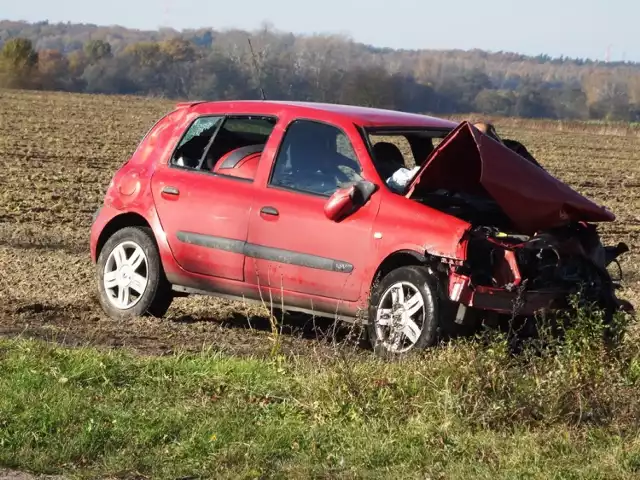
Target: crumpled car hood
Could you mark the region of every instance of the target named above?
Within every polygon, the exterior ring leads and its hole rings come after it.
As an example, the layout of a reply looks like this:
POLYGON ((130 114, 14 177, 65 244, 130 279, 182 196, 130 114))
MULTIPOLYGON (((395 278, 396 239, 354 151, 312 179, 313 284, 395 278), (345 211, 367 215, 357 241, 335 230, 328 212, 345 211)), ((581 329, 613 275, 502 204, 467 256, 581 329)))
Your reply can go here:
POLYGON ((495 140, 483 134, 469 123, 465 121, 453 130, 436 148, 407 187, 406 197, 413 198, 440 189, 492 198, 523 234, 532 234, 537 231, 561 226, 574 221, 598 222, 615 220, 615 216, 608 210, 581 195, 567 185, 495 140))

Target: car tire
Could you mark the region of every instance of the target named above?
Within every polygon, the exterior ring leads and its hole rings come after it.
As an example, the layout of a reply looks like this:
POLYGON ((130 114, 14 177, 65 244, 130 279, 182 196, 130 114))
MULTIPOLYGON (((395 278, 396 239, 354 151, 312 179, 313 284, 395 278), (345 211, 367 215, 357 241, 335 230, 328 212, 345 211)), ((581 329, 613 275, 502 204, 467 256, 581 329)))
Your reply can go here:
POLYGON ((157 245, 150 227, 124 227, 115 233, 105 242, 97 261, 96 276, 100 303, 105 312, 113 319, 123 320, 141 316, 149 316, 160 317, 164 316, 173 300, 173 292, 164 272, 157 245))
POLYGON ((387 274, 371 293, 367 331, 370 344, 376 354, 382 356, 401 354, 430 347, 436 343, 438 335, 439 302, 437 280, 428 268, 420 266, 404 266, 396 269, 387 274), (400 287, 403 292, 400 297, 400 287))

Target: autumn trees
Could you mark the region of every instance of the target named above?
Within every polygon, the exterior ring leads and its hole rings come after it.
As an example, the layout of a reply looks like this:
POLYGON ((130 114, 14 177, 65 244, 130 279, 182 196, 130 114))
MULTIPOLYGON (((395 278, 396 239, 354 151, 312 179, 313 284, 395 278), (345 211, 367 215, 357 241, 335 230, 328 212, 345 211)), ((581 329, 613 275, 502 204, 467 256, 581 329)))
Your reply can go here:
POLYGON ((10 88, 32 88, 38 85, 35 77, 37 72, 38 58, 38 54, 34 49, 30 40, 22 38, 15 38, 9 40, 5 43, 0 51, 0 84, 10 88))
POLYGON ((267 26, 256 32, 230 30, 222 32, 206 29, 179 32, 169 29, 149 32, 91 25, 7 22, 0 20, 0 87, 150 95, 178 98, 228 99, 235 98, 259 98, 262 87, 271 99, 306 100, 357 104, 440 114, 473 112, 509 116, 586 119, 593 118, 640 120, 640 65, 627 63, 605 64, 579 59, 554 59, 544 55, 532 57, 509 53, 491 53, 480 51, 403 51, 376 48, 356 43, 341 35, 298 36, 276 32, 267 26), (251 54, 247 40, 251 36, 256 57, 251 54))

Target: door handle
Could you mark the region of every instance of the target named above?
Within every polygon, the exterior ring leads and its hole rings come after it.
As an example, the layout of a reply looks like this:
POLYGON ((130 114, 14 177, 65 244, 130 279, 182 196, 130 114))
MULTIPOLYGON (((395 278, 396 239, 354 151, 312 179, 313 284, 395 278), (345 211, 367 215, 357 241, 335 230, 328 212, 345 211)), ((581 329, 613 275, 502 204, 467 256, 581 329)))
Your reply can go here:
POLYGON ((261 208, 260 212, 263 214, 274 216, 278 216, 279 214, 278 210, 275 208, 270 206, 266 206, 261 208))
POLYGON ((178 196, 179 194, 179 189, 175 187, 171 186, 166 186, 162 189, 162 193, 168 195, 178 196))

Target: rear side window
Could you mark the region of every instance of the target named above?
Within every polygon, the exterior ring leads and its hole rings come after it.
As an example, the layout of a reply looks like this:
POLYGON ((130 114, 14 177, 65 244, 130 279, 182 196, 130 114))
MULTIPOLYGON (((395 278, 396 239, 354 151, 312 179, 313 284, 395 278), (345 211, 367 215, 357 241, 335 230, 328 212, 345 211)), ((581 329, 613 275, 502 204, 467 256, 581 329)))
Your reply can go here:
POLYGON ((187 131, 178 146, 172 158, 171 163, 178 166, 196 169, 200 167, 201 162, 213 137, 224 119, 224 117, 201 117, 196 120, 187 131))
POLYGON ((235 150, 242 149, 246 147, 252 147, 254 152, 262 150, 275 126, 277 120, 273 118, 242 116, 243 117, 228 117, 222 125, 215 137, 210 147, 206 153, 202 168, 212 171, 218 165, 219 161, 235 150))
POLYGON ((242 158, 247 155, 260 155, 275 126, 277 119, 269 117, 244 115, 231 117, 211 116, 198 118, 189 128, 180 142, 171 160, 171 164, 184 168, 224 175, 237 176, 233 171, 233 167, 243 165, 242 158))

